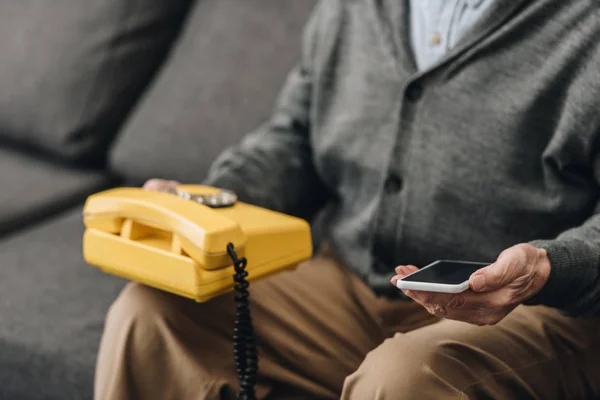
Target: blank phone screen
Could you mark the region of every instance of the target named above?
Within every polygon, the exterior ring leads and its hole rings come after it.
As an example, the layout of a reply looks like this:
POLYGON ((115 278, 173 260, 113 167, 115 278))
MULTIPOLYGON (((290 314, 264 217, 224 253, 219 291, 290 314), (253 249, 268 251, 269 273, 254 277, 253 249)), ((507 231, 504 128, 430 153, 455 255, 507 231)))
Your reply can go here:
POLYGON ((443 261, 431 266, 423 268, 417 272, 410 275, 401 280, 407 281, 433 283, 455 285, 468 281, 471 274, 490 264, 484 263, 456 262, 443 261))

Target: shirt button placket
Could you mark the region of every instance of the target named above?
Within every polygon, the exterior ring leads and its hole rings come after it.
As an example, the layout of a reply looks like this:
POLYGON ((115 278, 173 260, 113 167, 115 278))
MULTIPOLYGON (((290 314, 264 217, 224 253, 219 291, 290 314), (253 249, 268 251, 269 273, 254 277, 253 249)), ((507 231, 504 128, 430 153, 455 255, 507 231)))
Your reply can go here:
MULTIPOLYGON (((373 267, 380 272, 389 272, 390 265, 392 265, 394 261, 398 243, 396 239, 397 225, 399 217, 398 212, 398 196, 404 188, 404 181, 400 174, 401 169, 398 165, 394 165, 394 155, 397 149, 403 145, 397 141, 392 149, 391 159, 391 165, 383 186, 383 195, 380 200, 378 214, 376 220, 372 246, 372 253, 374 257, 374 263, 373 267)), ((404 118, 407 118, 408 125, 412 124, 413 105, 422 98, 423 92, 423 86, 419 81, 414 81, 406 86, 403 94, 406 103, 402 112, 404 118)))

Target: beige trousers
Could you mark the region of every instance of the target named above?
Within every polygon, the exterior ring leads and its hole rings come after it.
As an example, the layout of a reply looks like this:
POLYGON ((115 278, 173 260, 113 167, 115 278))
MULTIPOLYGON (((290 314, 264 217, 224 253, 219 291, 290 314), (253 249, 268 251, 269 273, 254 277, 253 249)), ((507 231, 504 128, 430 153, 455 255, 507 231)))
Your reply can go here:
MULTIPOLYGON (((496 326, 479 327, 455 321, 434 319, 414 302, 377 298, 363 282, 329 256, 321 254, 297 269, 251 284, 252 313, 259 342, 259 376, 257 390, 258 398, 281 399, 437 399, 581 399, 600 397, 600 318, 572 319, 544 307, 519 307, 496 326)), ((134 283, 128 285, 110 308, 101 344, 96 375, 95 399, 114 399, 210 399, 233 398, 237 388, 232 355, 232 331, 235 307, 230 294, 205 303, 197 303, 134 283)))

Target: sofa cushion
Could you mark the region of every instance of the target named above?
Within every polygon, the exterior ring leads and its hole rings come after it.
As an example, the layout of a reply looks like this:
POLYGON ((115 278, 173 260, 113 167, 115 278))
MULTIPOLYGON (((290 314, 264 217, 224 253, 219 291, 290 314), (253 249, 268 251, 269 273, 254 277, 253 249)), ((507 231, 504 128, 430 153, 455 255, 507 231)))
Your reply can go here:
POLYGON ((78 208, 68 214, 58 217, 32 229, 24 231, 0 242, 0 383, 0 399, 91 399, 96 356, 107 309, 118 294, 125 282, 84 263, 81 253, 81 241, 83 230, 80 213, 82 209, 78 208))
POLYGON ((5 149, 0 149, 0 236, 8 232, 80 202, 88 195, 110 185, 111 179, 104 174, 95 171, 77 170, 58 165, 39 159, 5 149))
POLYGON ((0 72, 0 138, 9 142, 25 143, 69 158, 88 162, 101 159, 110 140, 161 63, 181 25, 189 6, 189 0, 9 0, 0 2, 0 53, 2 57, 0 72))
POLYGON ((167 63, 126 124, 116 143, 112 156, 112 166, 129 179, 140 181, 150 177, 168 177, 187 182, 198 182, 203 179, 207 168, 224 147, 238 142, 243 134, 254 129, 268 118, 278 92, 288 72, 299 59, 302 29, 314 4, 315 0, 203 0, 197 2, 167 63))

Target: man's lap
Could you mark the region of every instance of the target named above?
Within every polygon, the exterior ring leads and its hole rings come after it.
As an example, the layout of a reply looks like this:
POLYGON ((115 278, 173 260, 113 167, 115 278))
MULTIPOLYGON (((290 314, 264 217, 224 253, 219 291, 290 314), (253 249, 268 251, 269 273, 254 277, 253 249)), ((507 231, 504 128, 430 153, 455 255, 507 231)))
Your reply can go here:
MULTIPOLYGON (((560 391, 569 372, 563 366, 585 361, 586 350, 597 344, 592 342, 589 325, 560 315, 550 309, 520 307, 495 327, 479 327, 447 320, 438 322, 419 306, 409 301, 379 298, 357 277, 327 255, 316 257, 292 272, 286 272, 251 284, 252 314, 259 344, 259 393, 271 393, 274 399, 291 392, 326 398, 338 398, 346 379, 344 397, 349 398, 373 398, 376 390, 403 390, 408 399, 411 388, 422 384, 435 389, 442 378, 447 386, 437 393, 481 393, 498 386, 521 389, 520 380, 532 391, 542 375, 558 377, 541 388, 549 393, 560 391)), ((170 393, 203 393, 209 380, 213 386, 222 385, 219 391, 235 389, 231 343, 235 305, 230 294, 200 304, 133 283, 115 304, 109 316, 101 353, 111 353, 109 341, 122 340, 146 341, 142 349, 157 343, 173 343, 152 351, 153 356, 160 352, 162 362, 177 357, 177 367, 170 374, 185 373, 188 387, 185 392, 169 387, 170 393), (143 328, 135 335, 116 326, 128 314, 137 314, 143 328), (189 387, 190 382, 197 382, 197 388, 189 387)), ((151 374, 153 360, 129 348, 128 354, 139 360, 126 361, 146 366, 133 374, 151 374)), ((115 368, 115 364, 127 358, 107 355, 98 370, 115 368)), ((582 391, 586 387, 581 374, 572 371, 572 378, 582 391)), ((137 387, 156 384, 156 380, 139 377, 137 387)), ((163 380, 175 386, 184 380, 174 377, 163 380)), ((113 385, 115 380, 100 379, 99 384, 113 385)), ((159 388, 152 388, 152 393, 160 393, 159 388)), ((425 391, 418 398, 428 398, 425 391)), ((600 339, 595 326, 596 339, 600 339)))

